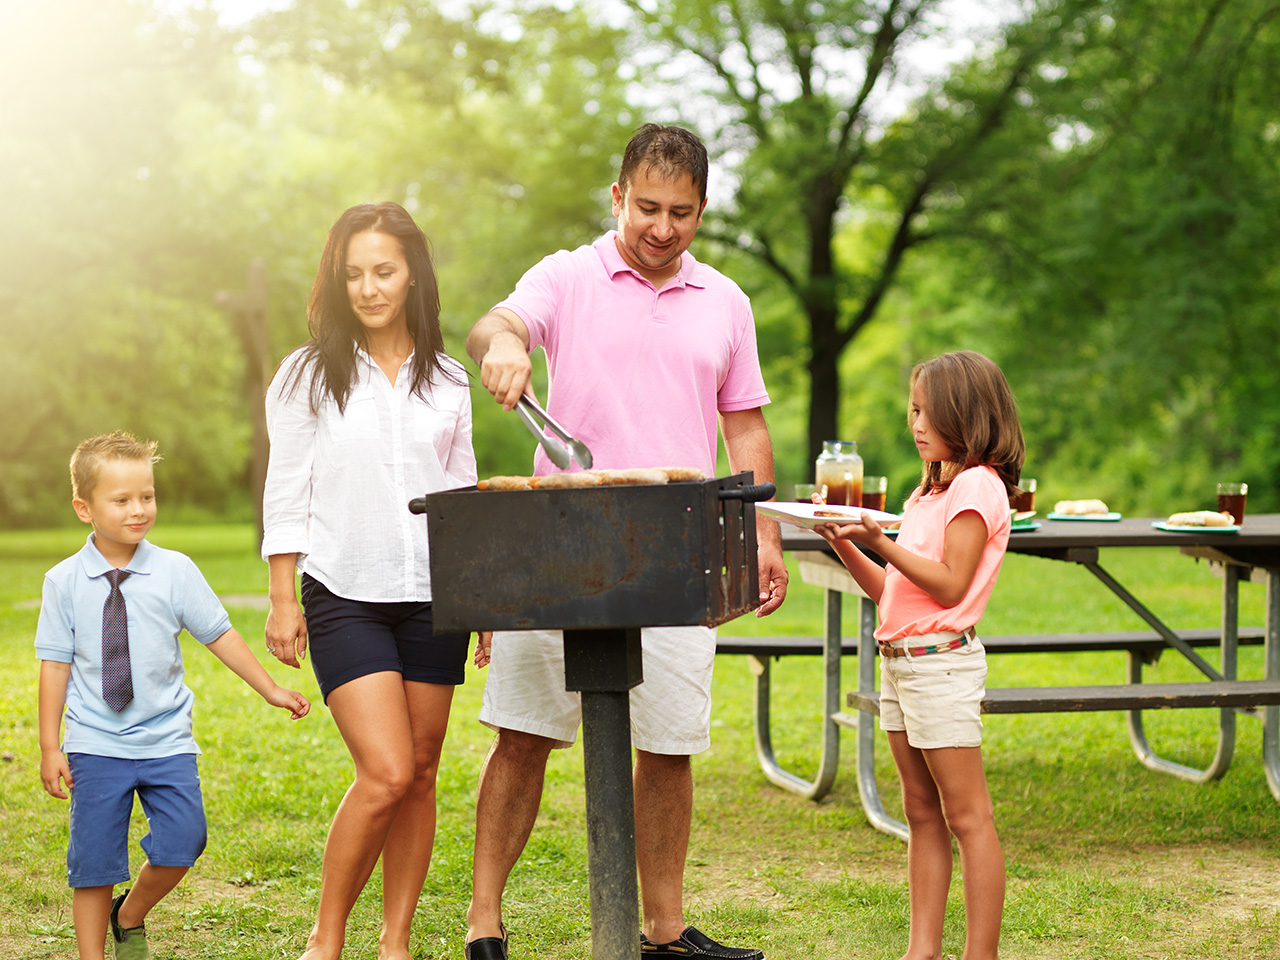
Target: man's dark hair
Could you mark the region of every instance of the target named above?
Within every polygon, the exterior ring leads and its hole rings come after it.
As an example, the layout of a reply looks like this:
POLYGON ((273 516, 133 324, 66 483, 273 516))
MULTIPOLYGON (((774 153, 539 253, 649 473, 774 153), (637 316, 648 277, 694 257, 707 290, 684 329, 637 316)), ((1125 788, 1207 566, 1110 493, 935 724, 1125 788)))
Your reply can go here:
POLYGON ((648 166, 665 179, 674 178, 685 172, 690 175, 699 193, 699 202, 705 201, 709 166, 707 150, 700 138, 686 129, 676 126, 649 123, 642 126, 626 147, 618 179, 619 188, 625 194, 636 171, 643 165, 648 166))

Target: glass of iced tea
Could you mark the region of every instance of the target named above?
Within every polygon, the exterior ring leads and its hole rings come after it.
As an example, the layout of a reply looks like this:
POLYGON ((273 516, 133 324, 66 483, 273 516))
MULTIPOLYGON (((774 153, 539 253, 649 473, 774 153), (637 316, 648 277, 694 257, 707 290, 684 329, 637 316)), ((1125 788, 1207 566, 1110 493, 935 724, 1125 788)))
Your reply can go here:
POLYGON ((816 493, 820 494, 825 502, 827 491, 826 485, 819 485, 811 483, 795 484, 794 493, 794 501, 802 503, 813 503, 812 497, 816 493))
POLYGON ((1019 484, 1020 492, 1011 499, 1011 508, 1016 512, 1020 513, 1035 510, 1034 505, 1037 482, 1035 478, 1022 478, 1019 484))
POLYGON ((1241 482, 1217 483, 1217 504, 1219 512, 1230 513, 1236 526, 1242 524, 1244 520, 1248 485, 1241 482))
POLYGON ((887 489, 887 477, 870 475, 864 475, 861 496, 861 507, 885 512, 885 504, 887 489))

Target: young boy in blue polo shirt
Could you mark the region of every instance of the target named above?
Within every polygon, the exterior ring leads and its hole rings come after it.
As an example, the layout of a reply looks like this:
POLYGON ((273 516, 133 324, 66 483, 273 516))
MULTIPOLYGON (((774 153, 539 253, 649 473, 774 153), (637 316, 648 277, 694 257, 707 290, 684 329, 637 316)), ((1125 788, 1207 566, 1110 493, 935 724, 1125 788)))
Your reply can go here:
POLYGON ((156 446, 118 431, 82 442, 70 460, 74 510, 93 530, 84 548, 47 573, 34 647, 41 661, 38 710, 42 784, 53 797, 71 800, 68 878, 73 891, 72 912, 80 960, 104 960, 108 926, 117 960, 149 958, 144 922, 147 912, 176 886, 205 848, 206 828, 192 732, 193 692, 185 685, 179 635, 184 628, 273 706, 288 710, 296 721, 311 707, 304 695, 277 685, 231 625, 228 615, 192 561, 183 554, 153 546, 144 539, 157 517, 153 475, 156 446), (140 843, 147 856, 132 889, 112 898, 115 884, 129 881, 128 830, 135 791, 146 813, 149 831, 140 843), (60 748, 58 736, 65 707, 66 731, 60 748))

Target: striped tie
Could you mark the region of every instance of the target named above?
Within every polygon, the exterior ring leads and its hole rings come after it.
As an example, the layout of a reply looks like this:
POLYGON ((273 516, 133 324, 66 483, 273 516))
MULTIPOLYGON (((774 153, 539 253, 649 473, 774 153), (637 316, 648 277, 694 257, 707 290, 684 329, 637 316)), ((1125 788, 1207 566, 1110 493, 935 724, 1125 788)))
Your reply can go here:
POLYGON ((103 611, 102 644, 102 686, 104 701, 116 711, 124 709, 133 698, 133 689, 129 654, 126 604, 119 585, 130 575, 126 570, 112 569, 106 575, 112 584, 103 611))

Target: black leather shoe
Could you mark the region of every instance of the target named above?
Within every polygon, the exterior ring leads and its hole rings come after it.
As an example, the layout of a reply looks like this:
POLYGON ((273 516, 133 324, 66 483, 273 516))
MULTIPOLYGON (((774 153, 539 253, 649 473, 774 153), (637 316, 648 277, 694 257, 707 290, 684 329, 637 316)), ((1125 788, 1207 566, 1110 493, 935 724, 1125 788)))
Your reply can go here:
POLYGON ((713 958, 711 960, 764 960, 765 954, 760 949, 731 947, 718 943, 691 926, 687 926, 677 940, 661 944, 655 944, 642 934, 641 939, 641 952, 643 957, 713 958))
POLYGON ((506 928, 502 926, 502 936, 478 938, 464 944, 464 954, 465 960, 508 960, 508 941, 506 928))

